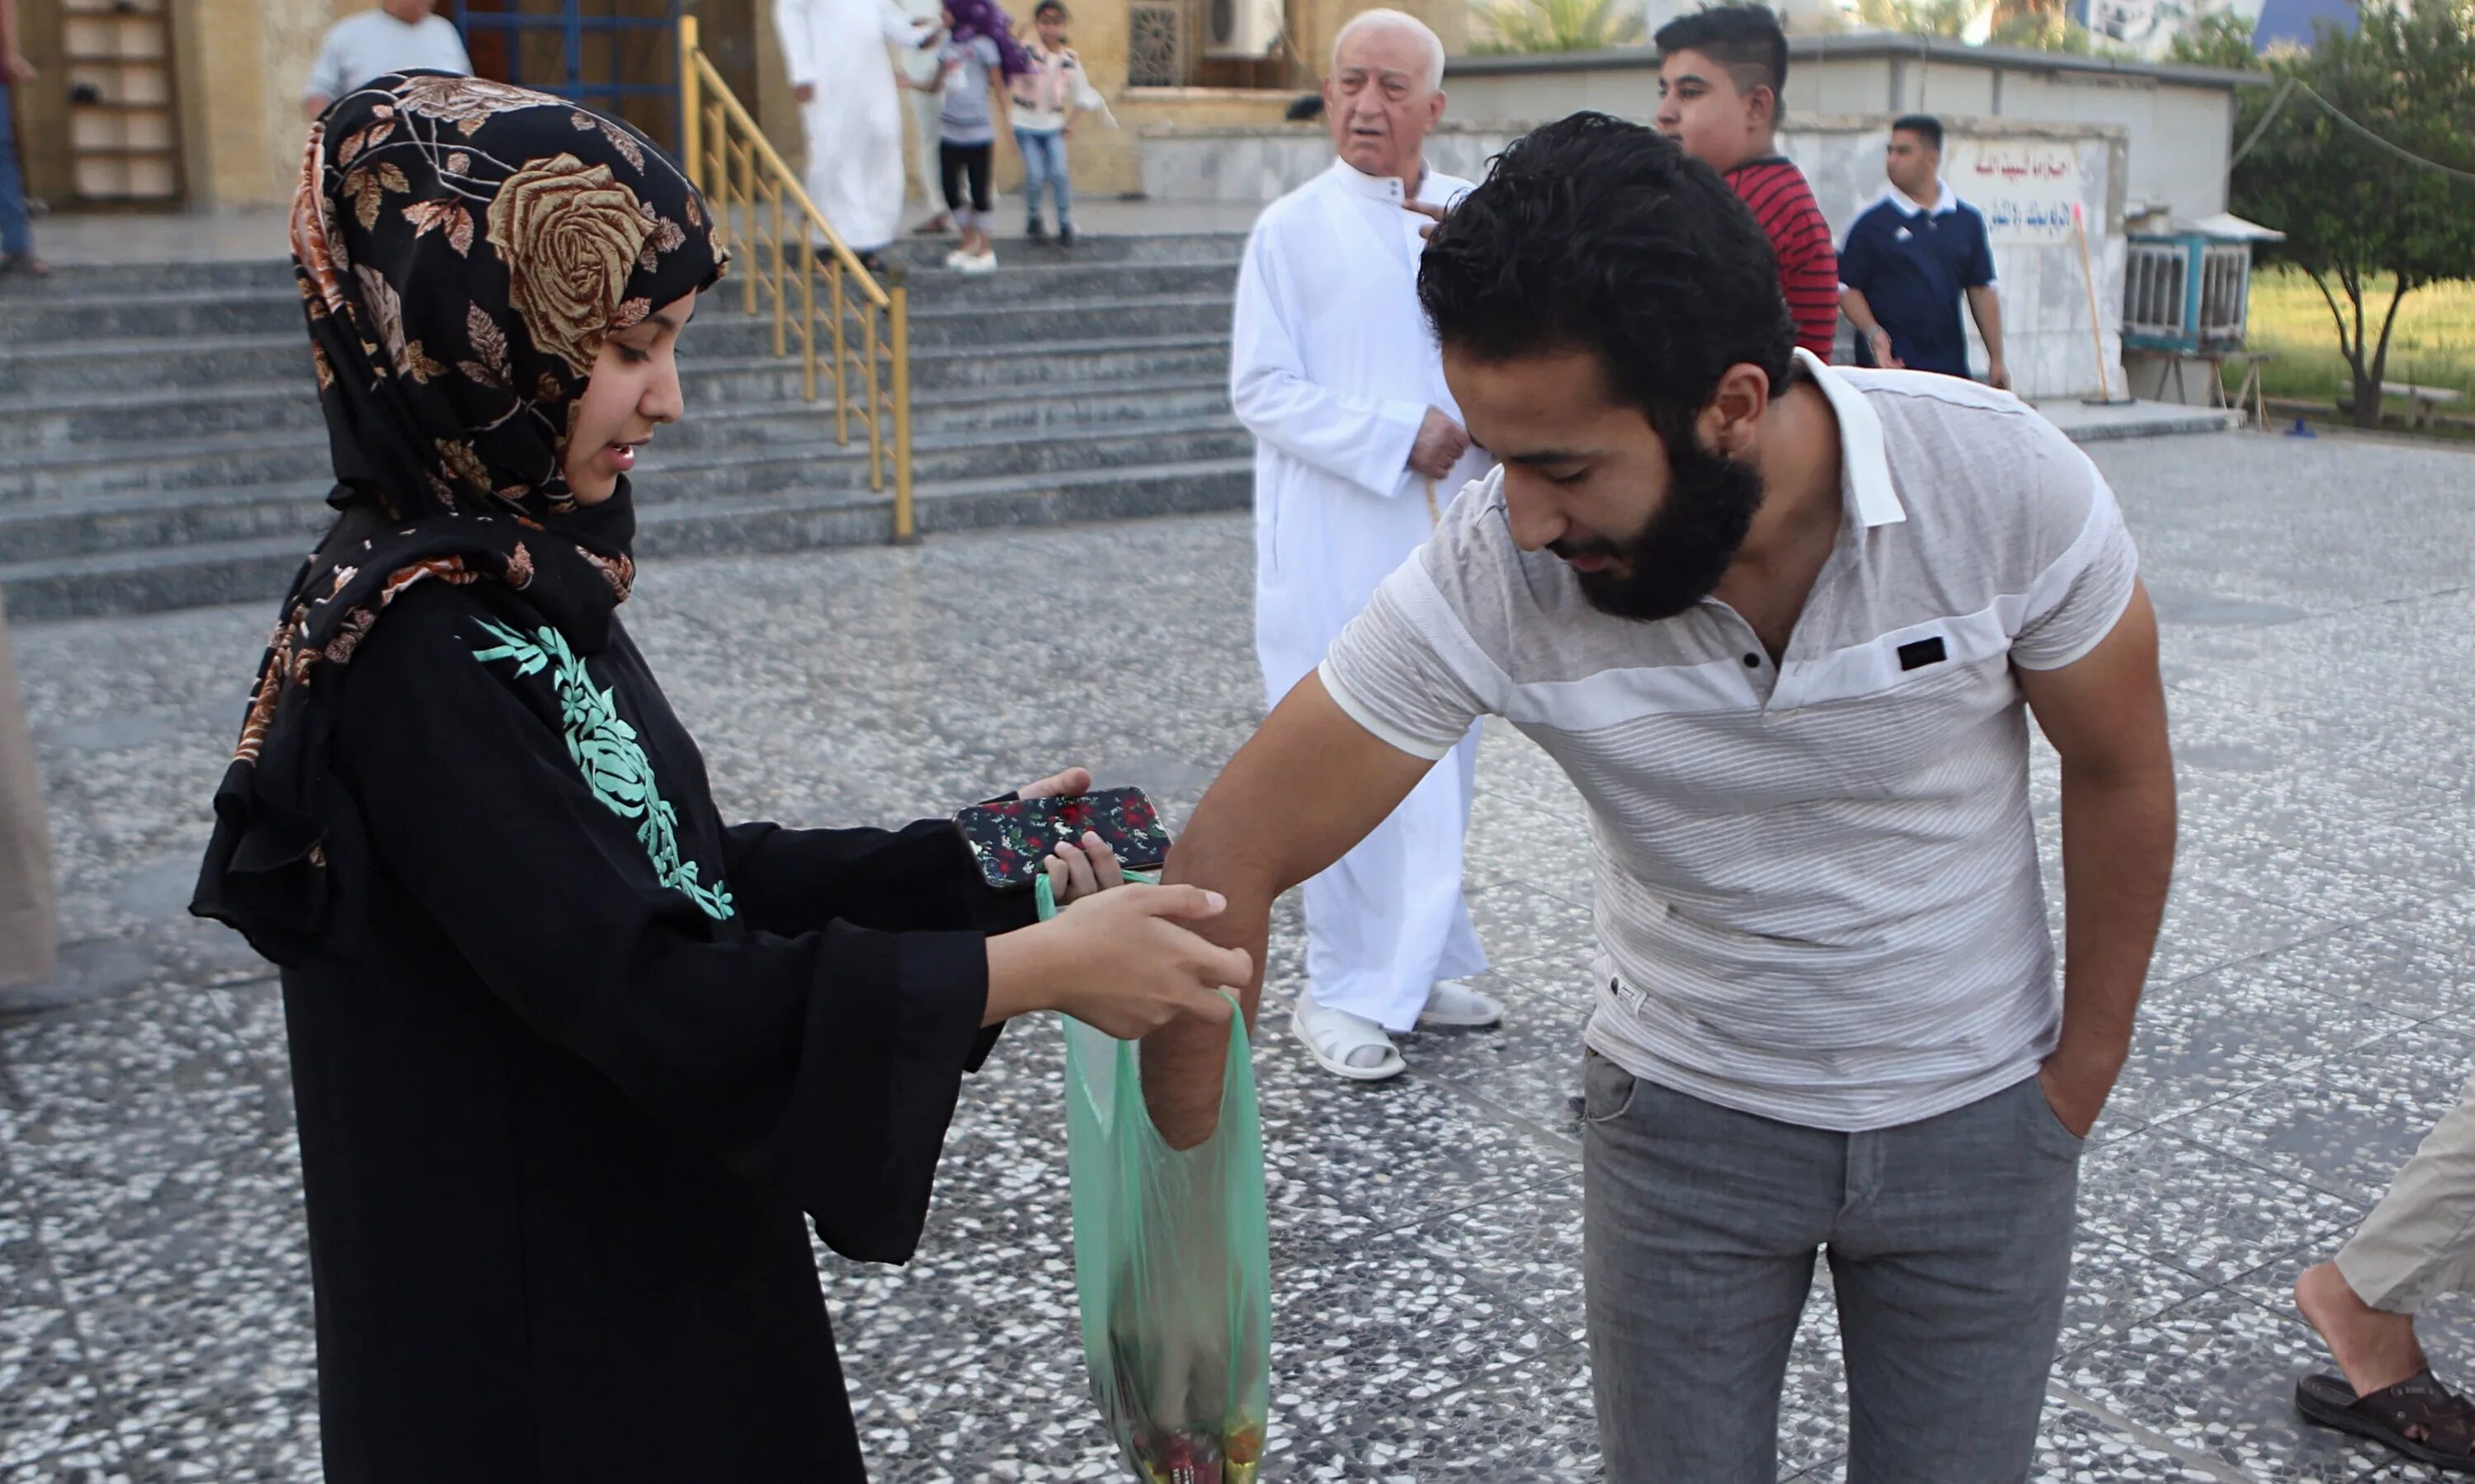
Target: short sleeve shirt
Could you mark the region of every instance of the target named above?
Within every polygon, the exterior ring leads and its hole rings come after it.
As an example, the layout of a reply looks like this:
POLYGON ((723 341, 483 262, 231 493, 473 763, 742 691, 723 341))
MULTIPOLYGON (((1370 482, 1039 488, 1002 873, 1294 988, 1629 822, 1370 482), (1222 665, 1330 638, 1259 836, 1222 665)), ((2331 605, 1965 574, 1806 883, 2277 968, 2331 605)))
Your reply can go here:
POLYGON ((940 49, 939 58, 943 73, 940 125, 941 140, 959 145, 992 144, 995 137, 991 83, 992 74, 1002 64, 1002 55, 994 38, 976 35, 967 41, 947 40, 940 49))
POLYGON ((1947 1111, 2031 1075, 2053 1044, 2061 1009, 2027 789, 2027 734, 2016 670, 2056 669, 2080 659, 2111 631, 2134 591, 2136 557, 2114 496, 2088 458, 2039 414, 2007 395, 1948 378, 1833 370, 1799 353, 1838 416, 1845 472, 1843 529, 1777 665, 1736 612, 1714 599, 1654 623, 1615 618, 1590 606, 1564 562, 1513 544, 1498 472, 1463 490, 1428 544, 1391 575, 1330 650, 1320 674, 1337 703, 1371 732, 1406 751, 1440 758, 1481 715, 1504 716, 1557 760, 1589 805, 1602 964, 1588 1044, 1635 1075, 1728 1107, 1839 1131, 1889 1127, 1947 1111))
POLYGON ((1875 316, 1892 337, 1893 353, 1907 368, 1968 376, 1968 344, 1960 311, 1963 290, 1992 284, 1997 277, 1983 215, 1944 188, 1943 200, 1932 210, 1915 208, 1895 196, 1875 204, 1852 224, 1837 268, 1842 283, 1864 294, 1875 316))
POLYGON ((1838 314, 1839 277, 1830 229, 1801 168, 1781 156, 1749 161, 1728 172, 1726 180, 1746 204, 1771 242, 1778 271, 1782 294, 1796 321, 1798 346, 1826 360, 1831 352, 1838 314))
POLYGON ((395 72, 423 68, 469 76, 472 67, 458 32, 446 17, 433 14, 408 26, 380 10, 373 9, 338 21, 329 32, 311 71, 304 96, 338 99, 375 78, 395 72))

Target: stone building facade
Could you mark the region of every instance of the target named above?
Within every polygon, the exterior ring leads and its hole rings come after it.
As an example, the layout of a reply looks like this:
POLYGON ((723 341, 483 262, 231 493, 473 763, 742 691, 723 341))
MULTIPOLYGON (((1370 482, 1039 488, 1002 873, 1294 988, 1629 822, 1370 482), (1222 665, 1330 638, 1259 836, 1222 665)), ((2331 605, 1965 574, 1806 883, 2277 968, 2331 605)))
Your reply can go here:
MULTIPOLYGON (((298 100, 327 27, 374 0, 20 0, 26 50, 42 76, 14 92, 29 191, 55 207, 229 210, 279 206, 289 197, 304 134, 298 100)), ((1070 152, 1078 189, 1096 196, 1129 193, 1141 187, 1140 140, 1150 132, 1274 124, 1296 93, 1316 85, 1337 27, 1376 0, 1075 0, 1071 38, 1117 125, 1092 118, 1077 129, 1070 152), (1213 26, 1235 15, 1240 35, 1213 43, 1213 26), (1225 55, 1261 45, 1262 56, 1225 55)), ((506 33, 479 17, 515 12, 540 20, 579 10, 578 0, 467 0, 466 41, 482 75, 655 88, 676 85, 676 57, 666 20, 683 12, 698 13, 707 53, 795 162, 805 150, 766 0, 592 0, 590 12, 651 23, 561 56, 554 29, 506 33)), ((675 106, 658 94, 635 94, 601 100, 666 142, 675 134, 675 106)), ((1456 55, 1466 37, 1466 0, 1393 0, 1434 25, 1456 55)), ((1019 175, 1009 140, 1000 143, 1000 185, 1019 175)), ((1027 24, 1032 0, 1003 0, 1027 24)))

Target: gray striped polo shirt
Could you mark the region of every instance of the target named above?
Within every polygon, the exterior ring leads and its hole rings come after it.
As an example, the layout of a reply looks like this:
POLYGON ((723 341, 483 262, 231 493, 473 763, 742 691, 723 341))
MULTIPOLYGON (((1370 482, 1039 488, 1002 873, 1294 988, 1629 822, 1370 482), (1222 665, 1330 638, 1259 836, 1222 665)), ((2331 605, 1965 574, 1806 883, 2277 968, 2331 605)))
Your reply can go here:
POLYGON ((1839 371, 1804 357, 1837 417, 1843 454, 1844 525, 1776 670, 1747 621, 1715 599, 1658 622, 1617 619, 1590 606, 1562 560, 1514 546, 1498 471, 1460 493, 1431 541, 1391 575, 1331 649, 1320 674, 1336 702, 1370 732, 1413 754, 1440 758, 1483 713, 1506 717, 1558 761, 1588 803, 1593 836, 1600 996, 1585 1040, 1633 1075, 1727 1107, 1801 1125, 1850 1132, 1909 1123, 1987 1096, 2031 1074, 2055 1044, 2061 1005, 2029 799, 2026 713, 2014 669, 2062 668, 2084 655, 2114 627, 2133 593, 2136 557, 2113 495, 2090 460, 2056 428, 2009 395, 1926 373, 1839 371))

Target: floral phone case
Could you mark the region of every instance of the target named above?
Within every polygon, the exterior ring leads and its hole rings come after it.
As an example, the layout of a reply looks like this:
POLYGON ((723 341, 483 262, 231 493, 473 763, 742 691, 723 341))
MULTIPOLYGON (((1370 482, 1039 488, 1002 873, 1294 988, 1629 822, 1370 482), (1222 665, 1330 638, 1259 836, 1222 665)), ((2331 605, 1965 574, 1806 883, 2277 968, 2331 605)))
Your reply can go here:
POLYGON ((1027 889, 1036 882, 1045 861, 1060 842, 1079 839, 1087 831, 1099 835, 1126 869, 1155 870, 1164 864, 1171 840, 1151 803, 1139 788, 1105 790, 1081 796, 1008 800, 974 806, 959 811, 954 819, 988 886, 1000 890, 1027 889))

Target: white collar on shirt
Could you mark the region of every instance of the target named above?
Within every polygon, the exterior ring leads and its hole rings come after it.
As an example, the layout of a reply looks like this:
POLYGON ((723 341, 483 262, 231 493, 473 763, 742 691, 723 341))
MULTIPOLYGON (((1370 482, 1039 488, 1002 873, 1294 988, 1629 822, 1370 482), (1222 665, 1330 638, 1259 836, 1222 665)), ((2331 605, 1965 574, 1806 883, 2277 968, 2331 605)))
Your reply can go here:
POLYGON ((1418 197, 1411 197, 1398 177, 1371 177, 1360 171, 1345 159, 1336 158, 1331 173, 1342 189, 1363 198, 1398 205, 1406 199, 1422 199, 1426 186, 1435 179, 1433 168, 1421 160, 1421 188, 1418 197))
POLYGON ((1929 210, 1895 185, 1886 186, 1884 197, 1906 216, 1951 214, 1957 210, 1961 203, 1946 180, 1937 179, 1939 194, 1936 205, 1929 210))
POLYGON ((1892 482, 1881 421, 1862 390, 1807 350, 1800 348, 1794 353, 1826 399, 1838 422, 1845 482, 1856 518, 1867 528, 1905 522, 1906 515, 1892 482))

